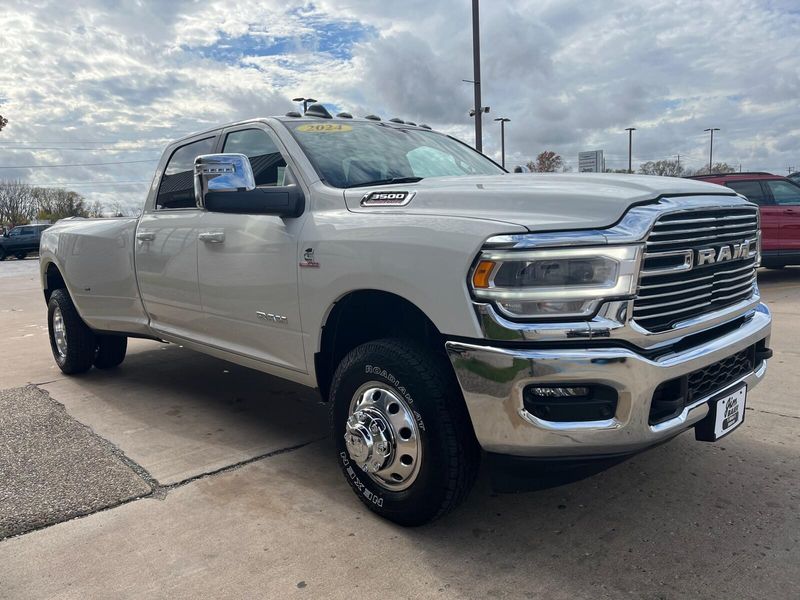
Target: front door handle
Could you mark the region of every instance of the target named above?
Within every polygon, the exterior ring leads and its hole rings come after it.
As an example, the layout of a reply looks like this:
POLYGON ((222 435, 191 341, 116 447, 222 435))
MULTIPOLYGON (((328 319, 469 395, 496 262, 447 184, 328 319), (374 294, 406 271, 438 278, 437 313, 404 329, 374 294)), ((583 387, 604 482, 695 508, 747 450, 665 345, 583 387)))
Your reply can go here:
POLYGON ((225 232, 220 231, 208 232, 203 232, 198 235, 198 239, 204 242, 209 243, 220 243, 224 242, 225 238, 225 232))
POLYGON ((155 240, 156 235, 154 231, 139 231, 136 235, 136 239, 142 242, 151 241, 155 240))

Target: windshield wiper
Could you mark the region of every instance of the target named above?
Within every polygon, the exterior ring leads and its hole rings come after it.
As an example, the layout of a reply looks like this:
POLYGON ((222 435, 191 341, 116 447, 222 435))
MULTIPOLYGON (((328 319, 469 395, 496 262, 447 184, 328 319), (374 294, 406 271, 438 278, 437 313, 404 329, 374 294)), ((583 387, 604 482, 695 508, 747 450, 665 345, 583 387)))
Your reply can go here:
POLYGON ((363 187, 367 186, 391 184, 408 183, 415 183, 424 179, 423 177, 408 176, 404 177, 397 177, 364 182, 347 186, 348 188, 363 187))

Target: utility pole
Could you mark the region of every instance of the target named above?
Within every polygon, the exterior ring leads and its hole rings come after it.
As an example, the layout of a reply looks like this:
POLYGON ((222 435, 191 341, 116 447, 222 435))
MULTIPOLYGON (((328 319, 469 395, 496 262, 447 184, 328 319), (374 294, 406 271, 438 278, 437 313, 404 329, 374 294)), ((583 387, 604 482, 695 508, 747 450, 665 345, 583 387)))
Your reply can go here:
POLYGON ((628 173, 631 174, 632 172, 632 134, 637 128, 630 127, 625 129, 629 134, 629 141, 628 164, 628 173))
POLYGON ((473 67, 474 107, 475 129, 475 147, 477 151, 482 152, 482 118, 483 110, 481 100, 480 46, 479 17, 479 0, 472 0, 472 17, 473 39, 473 67))
POLYGON ((677 171, 680 175, 681 170, 680 163, 680 155, 678 152, 677 157, 677 171))
POLYGON ((494 118, 494 121, 500 122, 501 128, 501 166, 505 169, 505 144, 504 129, 505 123, 510 122, 509 118, 502 117, 494 118))
POLYGON ((710 141, 709 164, 709 175, 712 171, 713 155, 713 146, 714 132, 721 130, 718 128, 708 128, 703 131, 710 132, 710 141))

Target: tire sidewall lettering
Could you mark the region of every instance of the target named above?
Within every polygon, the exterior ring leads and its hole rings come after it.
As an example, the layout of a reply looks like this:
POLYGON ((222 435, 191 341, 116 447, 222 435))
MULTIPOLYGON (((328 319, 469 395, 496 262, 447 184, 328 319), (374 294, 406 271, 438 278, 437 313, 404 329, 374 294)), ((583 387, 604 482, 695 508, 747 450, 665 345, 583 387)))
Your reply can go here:
POLYGON ((425 431, 426 429, 421 415, 416 409, 414 399, 410 393, 392 373, 388 370, 379 366, 367 364, 364 371, 369 375, 377 376, 387 381, 403 398, 407 402, 411 408, 420 430, 425 431))
POLYGON ((351 465, 346 452, 340 452, 340 457, 346 473, 351 480, 358 493, 360 493, 369 501, 379 507, 383 507, 384 502, 384 498, 380 495, 371 491, 359 478, 353 466, 351 465))

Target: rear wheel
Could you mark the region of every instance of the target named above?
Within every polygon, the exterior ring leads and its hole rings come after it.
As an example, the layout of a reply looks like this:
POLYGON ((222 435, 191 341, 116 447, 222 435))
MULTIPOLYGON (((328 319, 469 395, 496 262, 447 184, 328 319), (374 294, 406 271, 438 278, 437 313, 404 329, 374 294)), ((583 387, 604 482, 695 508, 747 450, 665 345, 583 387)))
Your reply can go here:
POLYGON ((123 362, 126 354, 127 344, 127 337, 123 336, 101 335, 96 336, 97 342, 97 347, 93 365, 99 369, 109 369, 114 368, 123 362))
POLYGON ((4 248, 0 247, 0 261, 2 261, 6 259, 7 254, 4 248))
POLYGON ((434 354, 407 340, 385 339, 366 343, 351 351, 342 361, 337 369, 331 388, 331 422, 341 468, 349 484, 357 495, 372 511, 399 524, 411 526, 424 524, 449 512, 466 497, 476 478, 480 453, 460 391, 445 358, 434 354))
POLYGON ((26 258, 27 254, 26 252, 17 252, 16 254, 15 252, 15 257, 19 260, 23 260, 26 258))
POLYGON ((63 289, 58 289, 52 292, 48 305, 48 326, 50 342, 53 355, 58 366, 65 374, 75 374, 85 372, 91 368, 95 355, 95 335, 80 317, 68 293, 63 289))

